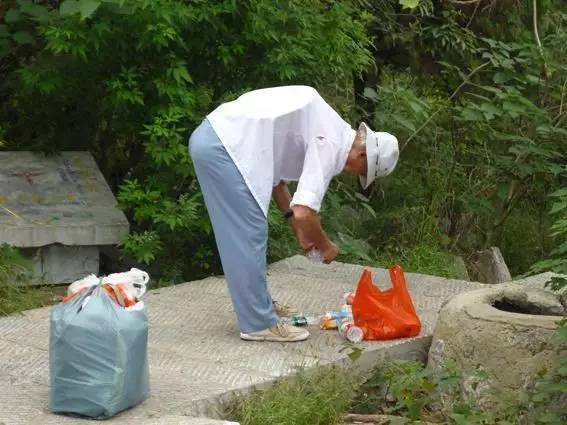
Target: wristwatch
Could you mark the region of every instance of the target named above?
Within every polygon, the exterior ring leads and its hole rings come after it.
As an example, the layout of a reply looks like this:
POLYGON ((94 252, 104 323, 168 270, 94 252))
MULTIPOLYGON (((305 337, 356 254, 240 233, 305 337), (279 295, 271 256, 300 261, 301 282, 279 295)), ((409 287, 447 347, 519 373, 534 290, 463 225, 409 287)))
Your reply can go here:
POLYGON ((286 219, 290 219, 294 214, 292 209, 287 210, 284 214, 284 218, 286 219))

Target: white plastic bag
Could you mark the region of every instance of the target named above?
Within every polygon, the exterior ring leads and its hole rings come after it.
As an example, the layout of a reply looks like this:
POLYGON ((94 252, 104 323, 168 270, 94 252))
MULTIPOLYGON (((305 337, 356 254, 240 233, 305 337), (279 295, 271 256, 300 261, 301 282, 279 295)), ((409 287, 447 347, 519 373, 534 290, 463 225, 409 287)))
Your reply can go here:
MULTIPOLYGON (((102 284, 112 284, 110 285, 122 284, 126 285, 128 291, 130 296, 138 300, 146 293, 149 276, 147 272, 132 267, 129 272, 115 273, 102 278, 102 284)), ((101 279, 93 274, 91 274, 82 279, 73 282, 68 288, 67 292, 69 296, 73 295, 78 292, 86 288, 89 288, 98 284, 101 279)))

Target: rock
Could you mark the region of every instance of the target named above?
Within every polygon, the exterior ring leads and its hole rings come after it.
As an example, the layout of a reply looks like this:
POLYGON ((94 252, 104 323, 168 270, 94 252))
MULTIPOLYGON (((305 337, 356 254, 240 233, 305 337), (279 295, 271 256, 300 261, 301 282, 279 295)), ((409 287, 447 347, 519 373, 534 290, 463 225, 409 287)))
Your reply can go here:
POLYGON ((497 283, 508 282, 512 280, 511 275, 500 250, 498 247, 492 247, 482 251, 478 251, 475 255, 475 259, 473 262, 473 267, 476 280, 480 282, 493 284, 497 283))
MULTIPOLYGON (((440 373, 449 361, 455 364, 462 377, 461 390, 465 396, 482 408, 495 408, 498 404, 498 399, 504 394, 516 394, 532 386, 539 371, 550 366, 556 357, 555 348, 552 338, 558 326, 557 323, 564 311, 556 295, 542 289, 526 287, 514 284, 506 284, 480 289, 455 296, 442 308, 434 333, 427 366, 435 373, 440 373)), ((452 400, 444 398, 447 404, 452 400)))
POLYGON ((454 259, 454 268, 458 278, 463 280, 470 281, 470 279, 467 268, 465 262, 463 258, 459 256, 455 256, 454 259))

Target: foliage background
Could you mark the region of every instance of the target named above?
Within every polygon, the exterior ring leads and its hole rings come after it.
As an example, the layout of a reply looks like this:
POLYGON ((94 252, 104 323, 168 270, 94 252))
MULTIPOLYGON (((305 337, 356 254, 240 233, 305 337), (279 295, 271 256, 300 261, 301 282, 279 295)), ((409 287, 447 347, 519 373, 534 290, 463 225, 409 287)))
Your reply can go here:
MULTIPOLYGON (((217 105, 250 89, 285 84, 312 84, 354 127, 361 119, 398 137, 403 152, 396 172, 364 194, 350 178, 335 179, 326 198, 323 216, 326 228, 341 247, 341 260, 384 266, 396 262, 411 270, 448 276, 459 275, 454 258, 461 255, 470 266, 475 250, 494 245, 501 248, 514 276, 533 270, 566 270, 566 252, 567 74, 567 5, 561 0, 503 0, 499 1, 417 0, 272 1, 96 0, 6 0, 0 6, 0 149, 52 152, 59 150, 90 150, 132 222, 133 233, 122 247, 125 253, 149 265, 153 274, 168 280, 188 280, 220 270, 213 236, 186 146, 188 136, 204 116, 217 105)), ((270 260, 298 253, 298 247, 275 208, 270 211, 270 260)))

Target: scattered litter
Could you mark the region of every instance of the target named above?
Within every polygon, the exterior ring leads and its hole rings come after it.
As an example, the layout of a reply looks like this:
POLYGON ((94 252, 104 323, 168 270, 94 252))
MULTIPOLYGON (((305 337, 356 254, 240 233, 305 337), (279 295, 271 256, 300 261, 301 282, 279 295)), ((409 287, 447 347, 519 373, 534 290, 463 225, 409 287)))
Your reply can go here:
POLYGON ((339 327, 339 334, 351 342, 356 343, 361 342, 364 338, 364 331, 359 327, 355 325, 353 320, 342 320, 339 327))
POLYGON ((383 291, 372 283, 372 276, 370 270, 364 270, 358 284, 352 307, 355 324, 364 330, 364 340, 385 340, 417 336, 421 329, 421 322, 416 312, 410 295, 408 291, 402 266, 397 265, 388 269, 392 287, 383 291))
POLYGON ((290 325, 302 327, 308 325, 308 322, 306 317, 301 315, 295 315, 289 318, 282 318, 281 321, 282 323, 290 325))
POLYGON ((319 250, 315 248, 314 248, 307 252, 306 257, 311 261, 315 263, 323 263, 324 258, 319 250))
POLYGON ((320 328, 326 330, 338 330, 340 335, 352 342, 359 342, 363 340, 382 340, 409 337, 418 335, 421 329, 421 322, 416 312, 406 285, 404 273, 400 266, 393 266, 389 271, 392 284, 392 288, 382 291, 373 284, 370 270, 364 270, 359 280, 356 292, 348 292, 343 295, 345 303, 339 311, 331 311, 324 314, 320 319, 320 328))
POLYGON ((346 292, 343 297, 347 305, 352 305, 355 296, 355 292, 346 292))

